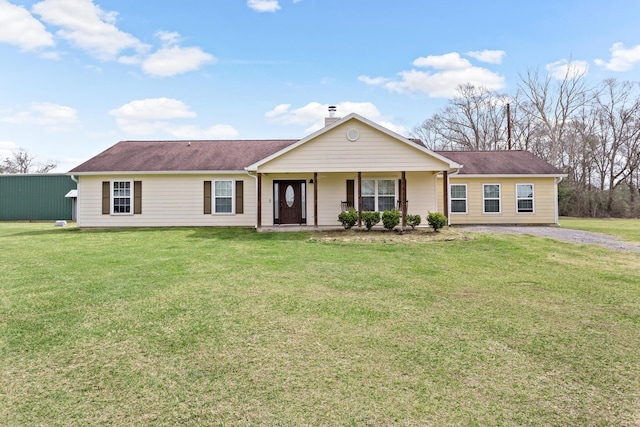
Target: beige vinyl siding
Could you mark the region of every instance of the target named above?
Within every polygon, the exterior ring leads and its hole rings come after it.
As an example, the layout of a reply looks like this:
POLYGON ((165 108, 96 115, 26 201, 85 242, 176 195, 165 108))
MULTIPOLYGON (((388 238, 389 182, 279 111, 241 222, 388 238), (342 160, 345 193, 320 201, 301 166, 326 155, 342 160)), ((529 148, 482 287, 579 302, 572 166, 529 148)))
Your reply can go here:
MULTIPOLYGON (((552 224, 556 223, 556 190, 554 177, 544 177, 532 178, 528 177, 506 178, 493 178, 489 176, 482 178, 469 178, 461 177, 450 177, 449 184, 467 184, 467 213, 450 213, 449 220, 452 225, 475 224, 552 224), (516 184, 534 184, 534 213, 517 213, 516 184), (500 213, 483 213, 483 188, 484 184, 500 184, 500 213)), ((442 212, 443 200, 443 194, 442 179, 439 177, 437 186, 439 211, 442 212)))
MULTIPOLYGON (((308 181, 313 178, 313 174, 268 174, 262 177, 263 186, 262 221, 262 226, 270 226, 274 224, 273 213, 273 181, 278 180, 306 180, 306 186, 307 226, 314 226, 314 190, 317 184, 318 194, 318 226, 339 226, 338 216, 341 211, 341 202, 346 200, 346 181, 350 179, 354 180, 354 195, 357 208, 359 190, 357 173, 349 173, 318 173, 317 182, 312 184, 308 181)), ((407 186, 408 213, 426 216, 428 212, 436 210, 435 173, 431 172, 408 172, 406 176, 407 186)), ((396 199, 398 200, 400 196, 398 192, 397 182, 401 175, 398 171, 393 173, 362 173, 362 179, 393 179, 396 183, 396 199)))
POLYGON ((368 126, 356 120, 351 120, 299 146, 259 167, 259 171, 268 173, 287 172, 351 172, 355 171, 368 172, 415 171, 434 170, 442 171, 448 168, 446 164, 419 149, 368 126), (353 128, 357 129, 359 133, 359 138, 356 142, 348 140, 346 136, 348 130, 353 128))
POLYGON ((176 226, 256 226, 256 190, 255 179, 245 174, 233 175, 204 175, 135 175, 118 177, 106 176, 80 176, 78 184, 78 226, 83 227, 176 226), (102 181, 129 179, 142 182, 142 213, 138 215, 102 215, 102 181), (204 201, 203 192, 203 182, 217 179, 244 180, 244 214, 203 214, 204 201))

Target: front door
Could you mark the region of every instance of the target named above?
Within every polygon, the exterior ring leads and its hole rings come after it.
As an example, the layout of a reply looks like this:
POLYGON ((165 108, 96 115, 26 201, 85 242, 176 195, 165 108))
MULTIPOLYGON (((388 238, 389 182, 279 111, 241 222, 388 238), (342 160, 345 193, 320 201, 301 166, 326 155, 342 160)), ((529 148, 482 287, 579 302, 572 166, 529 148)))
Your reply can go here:
POLYGON ((288 181, 278 181, 274 182, 274 193, 277 194, 277 203, 274 207, 275 211, 276 224, 301 224, 306 222, 303 216, 303 204, 304 196, 303 191, 305 191, 304 181, 288 181))

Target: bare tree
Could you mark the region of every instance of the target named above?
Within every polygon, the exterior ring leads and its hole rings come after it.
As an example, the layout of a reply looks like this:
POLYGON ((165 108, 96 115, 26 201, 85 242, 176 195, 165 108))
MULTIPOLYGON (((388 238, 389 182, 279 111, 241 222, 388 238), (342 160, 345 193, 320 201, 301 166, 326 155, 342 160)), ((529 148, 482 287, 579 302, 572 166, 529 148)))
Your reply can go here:
POLYGON ((14 150, 11 157, 7 157, 0 165, 0 173, 9 174, 47 173, 54 169, 58 165, 54 162, 50 161, 43 163, 37 163, 34 157, 24 148, 14 150))
POLYGON ((607 211, 613 214, 614 191, 622 184, 628 181, 639 167, 640 133, 640 97, 638 93, 638 83, 628 82, 620 83, 612 79, 604 80, 602 90, 596 95, 593 112, 594 118, 594 160, 599 176, 601 190, 608 190, 607 211))
POLYGON ((496 93, 483 88, 467 84, 458 87, 458 93, 442 111, 427 119, 419 126, 413 129, 413 135, 421 139, 429 148, 436 149, 469 150, 492 150, 506 148, 506 119, 505 108, 510 99, 505 95, 496 93))
POLYGON ((564 137, 571 120, 575 113, 587 102, 590 92, 587 87, 583 72, 578 72, 574 67, 568 66, 563 79, 557 80, 550 75, 542 78, 537 71, 528 70, 525 76, 520 75, 521 81, 519 88, 519 97, 527 102, 520 102, 520 107, 524 109, 526 114, 538 125, 538 144, 547 147, 546 160, 557 166, 562 166, 561 157, 563 147, 564 137))

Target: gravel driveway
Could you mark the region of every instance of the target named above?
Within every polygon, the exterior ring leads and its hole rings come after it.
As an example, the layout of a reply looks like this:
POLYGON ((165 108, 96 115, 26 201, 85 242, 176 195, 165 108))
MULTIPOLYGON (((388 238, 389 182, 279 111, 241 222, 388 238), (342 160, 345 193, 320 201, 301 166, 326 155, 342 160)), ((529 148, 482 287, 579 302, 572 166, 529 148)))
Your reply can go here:
POLYGON ((621 241, 615 237, 599 233, 557 227, 541 226, 457 226, 456 228, 467 231, 484 233, 493 232, 517 234, 527 234, 556 239, 568 242, 583 244, 595 244, 610 249, 624 251, 640 252, 640 245, 621 241))

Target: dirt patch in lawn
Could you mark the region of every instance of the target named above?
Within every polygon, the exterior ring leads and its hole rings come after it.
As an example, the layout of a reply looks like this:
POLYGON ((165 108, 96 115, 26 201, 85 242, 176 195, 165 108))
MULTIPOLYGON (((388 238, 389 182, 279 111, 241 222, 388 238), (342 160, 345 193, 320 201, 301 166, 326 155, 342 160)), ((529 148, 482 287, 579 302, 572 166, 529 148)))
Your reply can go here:
POLYGON ((396 242, 400 243, 413 242, 459 241, 462 240, 472 240, 473 236, 470 233, 450 228, 445 229, 435 232, 430 228, 425 228, 407 229, 403 231, 395 230, 390 231, 376 228, 369 231, 362 229, 315 231, 310 239, 325 242, 351 242, 374 243, 387 242, 391 243, 396 242))

